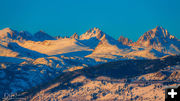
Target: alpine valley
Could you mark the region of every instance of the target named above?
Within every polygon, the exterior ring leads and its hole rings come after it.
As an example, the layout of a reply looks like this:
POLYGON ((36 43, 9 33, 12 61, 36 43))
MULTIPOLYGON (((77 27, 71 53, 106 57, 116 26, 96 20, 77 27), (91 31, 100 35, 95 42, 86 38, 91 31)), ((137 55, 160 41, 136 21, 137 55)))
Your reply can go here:
POLYGON ((7 28, 0 30, 0 97, 2 100, 35 101, 79 101, 100 100, 98 101, 127 100, 143 100, 164 101, 165 97, 164 94, 166 86, 175 86, 180 84, 180 40, 174 36, 170 34, 167 30, 160 26, 157 27, 144 33, 136 42, 122 36, 117 40, 96 27, 91 29, 79 36, 76 32, 72 36, 64 37, 59 36, 53 37, 42 31, 32 34, 26 31, 21 31, 19 32, 11 28, 7 28))

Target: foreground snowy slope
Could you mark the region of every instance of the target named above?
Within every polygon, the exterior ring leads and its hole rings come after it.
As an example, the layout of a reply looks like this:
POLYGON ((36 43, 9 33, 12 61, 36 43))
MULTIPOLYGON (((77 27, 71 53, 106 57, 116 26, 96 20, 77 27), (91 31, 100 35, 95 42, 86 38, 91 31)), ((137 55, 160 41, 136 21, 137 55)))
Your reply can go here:
POLYGON ((94 61, 89 59, 76 58, 72 58, 63 56, 59 57, 51 56, 46 56, 48 57, 30 58, 26 58, 8 57, 0 57, 0 87, 1 89, 0 94, 0 98, 2 98, 4 93, 15 93, 23 91, 47 82, 55 78, 64 72, 72 71, 90 66, 97 64, 98 63, 94 61))
POLYGON ((21 97, 26 98, 32 101, 40 100, 44 99, 45 100, 61 100, 65 101, 70 100, 76 101, 77 100, 81 100, 85 101, 92 100, 111 100, 109 101, 116 100, 153 100, 163 101, 165 96, 164 95, 165 90, 164 90, 166 86, 174 86, 180 84, 179 73, 180 60, 180 56, 171 56, 159 59, 147 60, 127 60, 108 63, 103 64, 96 66, 85 68, 84 69, 71 72, 64 73, 60 76, 48 84, 46 84, 39 86, 21 94, 16 97, 21 97))

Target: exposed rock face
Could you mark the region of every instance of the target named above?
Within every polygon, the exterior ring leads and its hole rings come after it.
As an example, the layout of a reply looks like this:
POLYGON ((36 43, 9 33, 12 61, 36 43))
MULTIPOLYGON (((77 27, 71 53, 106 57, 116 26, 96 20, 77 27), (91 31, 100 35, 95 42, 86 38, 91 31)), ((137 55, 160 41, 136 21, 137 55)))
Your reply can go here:
POLYGON ((162 45, 172 41, 178 41, 177 37, 176 39, 175 36, 169 34, 169 32, 165 29, 159 26, 157 26, 157 27, 145 33, 140 37, 136 43, 138 45, 147 47, 151 47, 162 46, 162 45))
POLYGON ((133 43, 132 40, 129 39, 122 36, 120 36, 118 40, 120 42, 124 45, 131 45, 133 43))
POLYGON ((33 40, 33 36, 28 32, 27 31, 23 31, 19 32, 10 28, 6 28, 2 30, 0 30, 0 39, 5 39, 18 40, 33 40))
POLYGON ((53 40, 56 39, 46 33, 42 31, 40 31, 36 33, 35 32, 34 37, 39 41, 49 40, 53 40))
POLYGON ((79 39, 79 35, 76 33, 75 33, 69 38, 75 39, 79 39))
POLYGON ((93 28, 89 30, 85 33, 80 36, 80 39, 89 39, 94 37, 98 39, 100 39, 105 33, 100 30, 101 29, 94 27, 96 28, 93 28))
POLYGON ((135 44, 135 45, 140 46, 151 48, 153 48, 161 52, 167 53, 170 54, 179 54, 180 52, 180 48, 179 50, 180 45, 180 41, 174 36, 169 34, 169 32, 165 29, 159 26, 157 26, 157 27, 143 34, 138 40, 135 44))
POLYGON ((89 30, 85 33, 80 36, 80 40, 87 40, 86 41, 86 42, 84 41, 83 44, 90 45, 88 46, 95 45, 93 46, 94 50, 93 53, 100 53, 105 52, 103 53, 107 52, 105 53, 112 51, 118 51, 118 49, 123 47, 123 45, 116 40, 114 38, 103 32, 98 28, 94 27, 96 28, 93 28, 89 30))

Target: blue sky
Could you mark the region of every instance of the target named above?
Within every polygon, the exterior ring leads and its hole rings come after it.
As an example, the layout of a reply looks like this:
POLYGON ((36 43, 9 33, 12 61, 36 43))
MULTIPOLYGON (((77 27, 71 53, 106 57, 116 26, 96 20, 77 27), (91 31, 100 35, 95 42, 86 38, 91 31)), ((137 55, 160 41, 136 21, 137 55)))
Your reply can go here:
POLYGON ((98 27, 106 33, 113 37, 117 39, 121 35, 129 38, 135 41, 145 32, 157 26, 158 25, 162 26, 167 29, 170 33, 174 35, 180 39, 180 0, 0 0, 0 29, 8 27, 19 31, 24 30, 28 31, 32 34, 40 30, 42 30, 53 36, 59 35, 63 36, 68 35, 72 35, 75 31, 80 35, 89 29, 94 27, 98 27))

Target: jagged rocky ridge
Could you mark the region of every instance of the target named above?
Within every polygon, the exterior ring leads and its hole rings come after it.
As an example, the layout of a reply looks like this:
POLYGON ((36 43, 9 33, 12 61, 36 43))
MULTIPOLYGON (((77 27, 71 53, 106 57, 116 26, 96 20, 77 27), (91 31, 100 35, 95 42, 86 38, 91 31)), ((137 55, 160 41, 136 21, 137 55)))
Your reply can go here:
POLYGON ((118 39, 118 41, 122 43, 124 45, 130 45, 134 42, 133 41, 129 39, 122 36, 121 35, 118 39))

